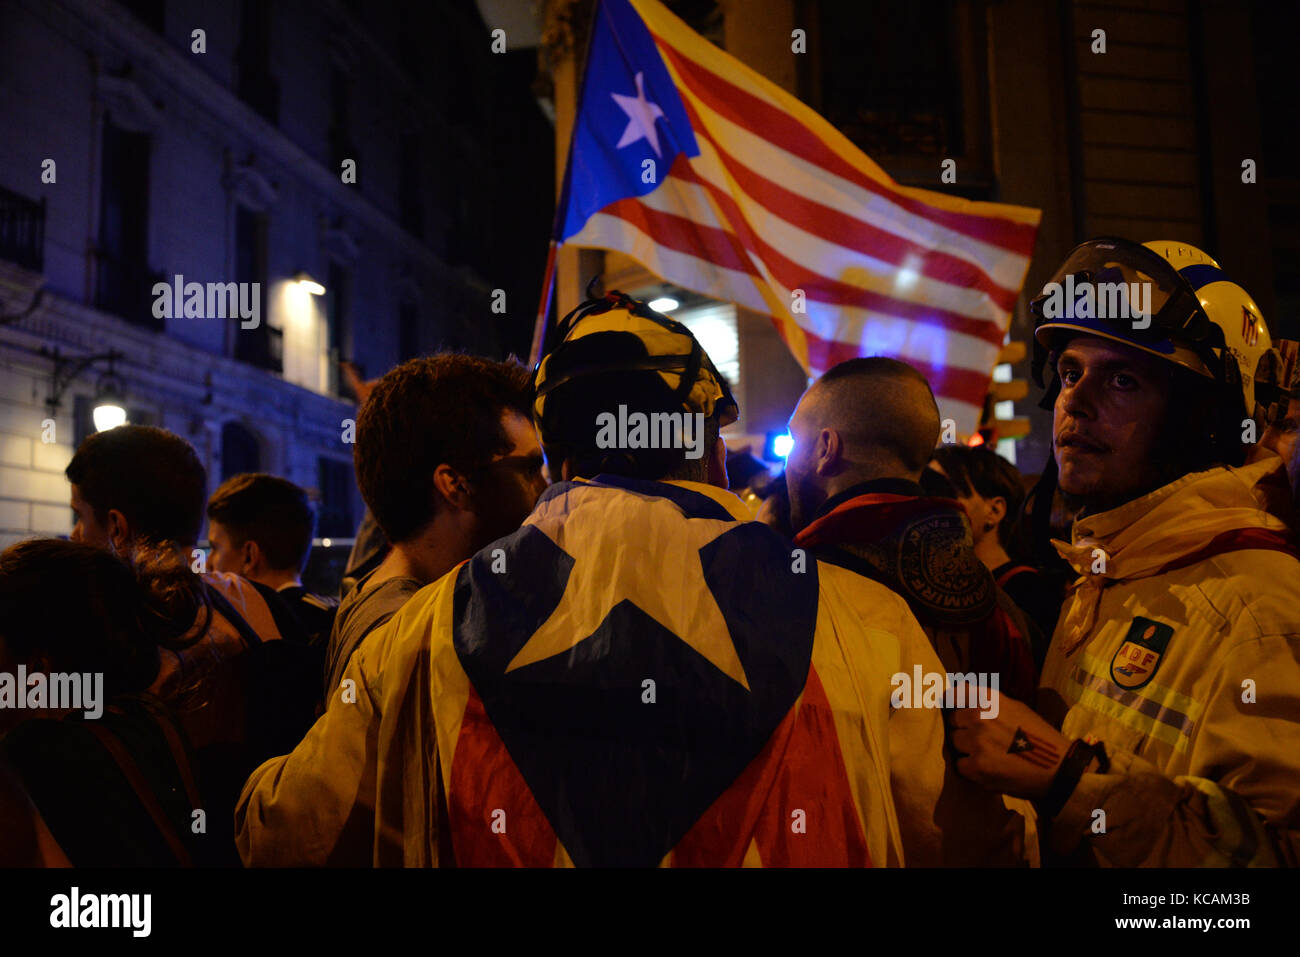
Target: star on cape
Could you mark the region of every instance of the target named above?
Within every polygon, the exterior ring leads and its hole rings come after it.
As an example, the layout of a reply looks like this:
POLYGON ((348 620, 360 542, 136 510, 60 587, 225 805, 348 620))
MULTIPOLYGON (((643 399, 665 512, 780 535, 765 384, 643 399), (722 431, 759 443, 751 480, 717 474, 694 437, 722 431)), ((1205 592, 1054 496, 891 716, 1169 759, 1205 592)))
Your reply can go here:
POLYGON ((625 599, 656 621, 748 691, 749 685, 725 619, 705 579, 699 550, 736 525, 732 521, 684 517, 675 505, 664 499, 637 497, 639 539, 617 548, 644 551, 644 558, 624 557, 616 551, 608 561, 608 548, 614 547, 605 533, 610 524, 609 510, 580 500, 589 495, 609 495, 601 490, 579 488, 547 502, 527 520, 575 560, 559 604, 506 667, 508 672, 568 651, 593 635, 616 606, 625 599), (629 559, 649 573, 623 569, 621 574, 610 574, 610 567, 629 559))

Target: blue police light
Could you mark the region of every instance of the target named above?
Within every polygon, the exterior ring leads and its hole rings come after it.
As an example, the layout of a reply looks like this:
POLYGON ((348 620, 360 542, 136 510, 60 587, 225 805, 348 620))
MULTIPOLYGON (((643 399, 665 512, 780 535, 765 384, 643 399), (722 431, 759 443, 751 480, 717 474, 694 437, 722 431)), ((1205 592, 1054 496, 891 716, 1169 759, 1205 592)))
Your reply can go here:
POLYGON ((787 432, 772 432, 767 435, 765 445, 764 458, 770 461, 783 460, 787 458, 793 446, 793 437, 787 432))

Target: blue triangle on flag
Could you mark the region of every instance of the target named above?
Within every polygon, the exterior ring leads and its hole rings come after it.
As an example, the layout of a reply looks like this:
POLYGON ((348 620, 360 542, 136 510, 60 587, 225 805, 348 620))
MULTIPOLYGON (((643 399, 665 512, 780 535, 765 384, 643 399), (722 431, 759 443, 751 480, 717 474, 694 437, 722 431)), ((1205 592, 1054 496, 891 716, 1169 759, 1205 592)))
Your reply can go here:
POLYGON ((648 194, 663 181, 677 155, 697 156, 700 152, 682 100, 649 31, 628 0, 601 0, 597 10, 574 131, 558 238, 561 242, 580 231, 592 214, 618 200, 648 194))

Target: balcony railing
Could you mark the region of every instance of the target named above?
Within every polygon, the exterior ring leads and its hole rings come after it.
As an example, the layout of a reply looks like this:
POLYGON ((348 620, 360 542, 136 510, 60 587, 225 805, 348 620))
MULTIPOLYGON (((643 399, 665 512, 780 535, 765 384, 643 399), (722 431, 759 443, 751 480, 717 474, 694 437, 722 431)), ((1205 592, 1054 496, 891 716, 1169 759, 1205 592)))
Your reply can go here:
POLYGON ((155 317, 153 289, 156 283, 165 281, 162 272, 149 269, 145 263, 117 258, 99 251, 96 255, 96 292, 95 305, 99 309, 119 316, 132 324, 158 331, 164 331, 166 318, 155 317))
POLYGON ((43 271, 43 256, 46 200, 43 196, 39 201, 30 200, 0 186, 0 258, 39 273, 43 271))

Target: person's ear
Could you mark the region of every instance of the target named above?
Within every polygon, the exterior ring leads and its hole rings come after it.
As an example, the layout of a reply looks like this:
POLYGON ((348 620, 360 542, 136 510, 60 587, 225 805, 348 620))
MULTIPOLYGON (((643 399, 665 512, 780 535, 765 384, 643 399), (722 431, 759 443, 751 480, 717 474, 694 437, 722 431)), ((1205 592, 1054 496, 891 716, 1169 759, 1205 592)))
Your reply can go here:
POLYGON ((106 527, 108 540, 114 552, 121 556, 130 555, 132 535, 129 522, 121 511, 114 509, 108 509, 106 527))
POLYGON ((818 475, 825 476, 831 474, 837 470, 843 457, 843 440, 839 433, 832 429, 822 429, 818 435, 816 448, 814 454, 815 470, 818 475))
POLYGON ((241 565, 241 573, 245 578, 258 571, 260 560, 260 548, 254 540, 248 539, 243 544, 240 551, 241 565))
POLYGON ((1007 502, 1004 497, 998 496, 991 499, 986 500, 985 505, 986 523, 990 530, 998 525, 1007 515, 1007 502))
POLYGON ((470 496, 468 485, 463 475, 447 464, 441 464, 436 469, 433 476, 434 486, 440 496, 458 510, 469 510, 470 496))

